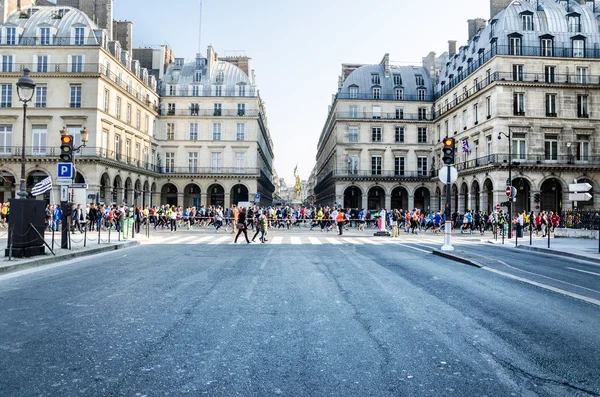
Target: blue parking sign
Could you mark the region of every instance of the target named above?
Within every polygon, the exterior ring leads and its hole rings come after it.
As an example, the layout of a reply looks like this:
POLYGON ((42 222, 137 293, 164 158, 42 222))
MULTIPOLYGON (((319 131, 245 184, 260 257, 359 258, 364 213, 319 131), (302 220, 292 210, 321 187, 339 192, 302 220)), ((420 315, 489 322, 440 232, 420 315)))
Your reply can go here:
POLYGON ((71 163, 58 163, 57 166, 57 177, 60 178, 73 178, 73 164, 71 163))

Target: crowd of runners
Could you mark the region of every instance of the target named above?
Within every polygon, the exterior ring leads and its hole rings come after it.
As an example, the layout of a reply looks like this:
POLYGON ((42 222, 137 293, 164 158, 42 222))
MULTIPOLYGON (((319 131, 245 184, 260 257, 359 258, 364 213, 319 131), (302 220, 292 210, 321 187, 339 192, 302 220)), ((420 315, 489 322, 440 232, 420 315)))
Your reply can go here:
MULTIPOLYGON (((85 207, 78 205, 72 209, 70 230, 83 232, 86 227, 89 231, 112 229, 120 230, 122 218, 132 218, 137 233, 144 228, 173 232, 179 229, 210 228, 216 232, 237 233, 236 238, 244 233, 246 241, 251 241, 246 235, 248 230, 255 231, 254 240, 260 232, 260 241, 265 241, 268 230, 279 229, 307 228, 325 233, 334 232, 341 235, 345 229, 354 228, 360 231, 368 229, 384 229, 389 231, 392 237, 398 237, 402 232, 417 235, 421 233, 442 233, 444 226, 445 218, 442 212, 426 212, 416 209, 408 211, 395 209, 390 211, 382 210, 346 209, 331 207, 303 207, 295 208, 284 206, 238 208, 234 205, 228 208, 218 206, 184 207, 167 205, 139 207, 91 204, 85 207)), ((495 211, 491 213, 467 210, 463 215, 453 211, 451 217, 452 229, 469 234, 490 232, 501 233, 506 230, 509 220, 505 211, 495 211)), ((543 211, 538 213, 516 213, 512 221, 516 232, 520 234, 528 230, 544 236, 560 225, 560 219, 557 213, 543 211)), ((62 214, 60 205, 48 205, 46 212, 46 224, 49 229, 58 230, 62 214)), ((9 215, 2 214, 3 222, 9 215)))

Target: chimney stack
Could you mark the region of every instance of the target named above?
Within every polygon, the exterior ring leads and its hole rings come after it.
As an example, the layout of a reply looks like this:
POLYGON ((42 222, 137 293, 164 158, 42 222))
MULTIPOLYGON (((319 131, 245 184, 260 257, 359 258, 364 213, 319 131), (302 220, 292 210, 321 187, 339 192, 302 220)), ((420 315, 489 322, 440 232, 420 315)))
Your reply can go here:
POLYGON ((493 19, 496 15, 502 11, 510 4, 512 0, 490 0, 490 19, 493 19))
POLYGON ((486 22, 485 20, 481 18, 476 18, 478 19, 470 19, 466 22, 468 22, 468 40, 470 40, 476 35, 480 28, 484 27, 486 26, 486 22))
POLYGON ((457 41, 455 40, 449 40, 448 43, 448 52, 449 58, 455 55, 456 53, 456 45, 457 41))

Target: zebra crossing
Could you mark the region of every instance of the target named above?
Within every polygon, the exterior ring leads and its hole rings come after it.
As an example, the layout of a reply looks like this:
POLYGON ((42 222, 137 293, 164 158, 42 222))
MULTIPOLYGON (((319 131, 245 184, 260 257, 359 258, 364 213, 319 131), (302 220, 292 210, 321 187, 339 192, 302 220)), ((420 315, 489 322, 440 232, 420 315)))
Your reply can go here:
MULTIPOLYGON (((340 245, 363 246, 378 246, 394 244, 408 245, 420 245, 433 248, 439 245, 443 244, 443 237, 438 235, 412 236, 401 235, 399 238, 393 238, 366 236, 361 237, 353 235, 335 236, 319 235, 315 236, 297 235, 277 235, 275 236, 269 236, 268 241, 263 244, 257 240, 253 245, 290 245, 294 246, 303 245, 340 245)), ((234 244, 234 236, 230 234, 224 235, 181 235, 155 236, 146 240, 141 240, 141 245, 229 245, 234 244)), ((475 245, 482 244, 481 239, 455 238, 451 241, 453 245, 475 245)), ((238 240, 238 245, 248 245, 241 236, 238 240)))

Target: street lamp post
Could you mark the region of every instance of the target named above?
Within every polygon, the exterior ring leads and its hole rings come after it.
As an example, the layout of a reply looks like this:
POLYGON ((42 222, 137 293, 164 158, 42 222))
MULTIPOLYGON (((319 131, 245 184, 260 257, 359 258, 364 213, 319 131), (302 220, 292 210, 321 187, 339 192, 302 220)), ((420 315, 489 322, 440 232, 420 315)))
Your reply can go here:
POLYGON ((26 140, 26 119, 27 103, 32 100, 36 85, 29 75, 31 70, 25 68, 22 75, 16 84, 18 96, 20 101, 23 102, 23 125, 22 138, 21 161, 21 169, 20 190, 17 194, 21 199, 25 199, 27 196, 25 174, 25 162, 26 140))
MULTIPOLYGON (((503 134, 508 140, 509 151, 508 168, 508 172, 509 174, 508 179, 511 184, 506 184, 512 187, 512 153, 511 134, 510 127, 508 133, 499 132, 498 139, 501 140, 503 134)), ((512 194, 509 198, 508 215, 508 239, 512 238, 512 207, 513 199, 512 194)))

